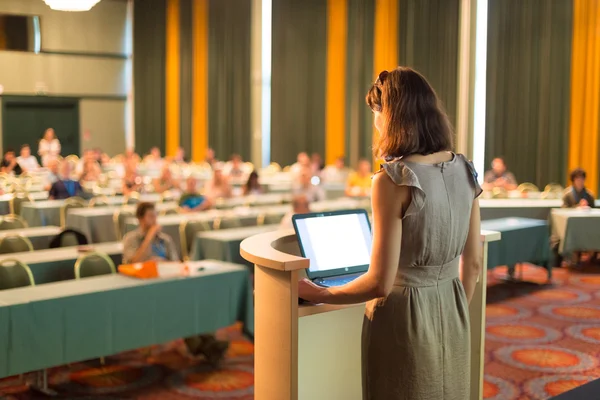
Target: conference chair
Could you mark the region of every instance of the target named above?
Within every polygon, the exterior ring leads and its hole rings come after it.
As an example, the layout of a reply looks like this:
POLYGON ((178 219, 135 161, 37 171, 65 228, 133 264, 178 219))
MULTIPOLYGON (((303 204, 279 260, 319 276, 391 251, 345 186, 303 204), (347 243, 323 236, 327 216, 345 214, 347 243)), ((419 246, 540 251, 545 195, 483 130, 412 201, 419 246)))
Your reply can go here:
POLYGON ((129 204, 133 205, 138 203, 142 200, 139 199, 141 198, 140 193, 136 192, 132 192, 128 194, 130 195, 125 196, 125 204, 129 204))
POLYGON ((65 199, 63 204, 60 208, 60 225, 63 230, 66 226, 66 221, 69 209, 80 208, 86 208, 86 203, 84 199, 76 196, 65 199))
POLYGON ((506 190, 506 189, 499 187, 494 187, 492 191, 492 198, 497 199, 504 199, 508 198, 508 193, 506 190))
POLYGON ((243 227, 243 226, 239 218, 235 217, 231 218, 227 218, 223 219, 219 218, 215 219, 213 226, 213 230, 226 229, 240 228, 243 227))
POLYGON ((546 185, 542 194, 542 198, 555 198, 560 199, 563 195, 565 190, 562 186, 562 185, 555 183, 550 183, 546 185))
POLYGON ((83 233, 78 231, 74 229, 65 229, 57 235, 52 238, 49 244, 49 248, 57 248, 77 246, 87 245, 88 241, 86 237, 83 233))
POLYGON ((17 192, 10 201, 9 205, 11 214, 19 215, 21 214, 22 204, 28 202, 34 202, 34 200, 29 193, 25 192, 17 192))
POLYGON ((98 252, 93 252, 80 256, 77 260, 74 267, 76 279, 79 279, 96 276, 112 274, 116 274, 116 268, 114 263, 110 257, 107 254, 98 252))
POLYGON ((538 187, 532 183, 525 182, 527 183, 523 183, 518 186, 517 189, 520 193, 527 193, 538 192, 540 191, 538 187))
POLYGON ((128 218, 134 218, 134 213, 130 211, 123 209, 119 209, 114 212, 113 217, 113 223, 117 240, 121 241, 125 233, 126 226, 125 225, 128 218))
POLYGON ((189 253, 195 237, 197 233, 211 230, 211 227, 207 221, 202 221, 186 220, 181 223, 179 227, 180 239, 182 255, 184 260, 189 260, 189 253))
POLYGON ((28 238, 18 234, 8 235, 0 239, 0 254, 4 254, 35 251, 31 242, 28 238))
POLYGON ((70 163, 78 163, 79 161, 79 157, 77 155, 73 154, 66 156, 64 160, 70 163))
POLYGON ((178 214, 178 210, 174 208, 166 208, 168 209, 164 209, 159 212, 159 216, 171 215, 175 215, 178 214))
POLYGON ((168 202, 175 201, 176 199, 175 193, 173 191, 167 190, 160 195, 160 202, 168 202))
POLYGON ((107 196, 95 196, 88 202, 89 207, 99 207, 106 206, 110 205, 109 200, 107 196))
POLYGON ((280 213, 279 214, 275 213, 267 213, 263 214, 260 214, 257 218, 257 225, 259 226, 266 225, 279 224, 283 218, 284 214, 280 213))
POLYGON ((30 286, 34 286, 35 283, 33 275, 28 265, 16 259, 9 258, 0 261, 0 290, 4 290, 30 286))
POLYGON ((18 215, 14 214, 9 214, 4 216, 0 217, 0 230, 22 229, 28 227, 27 222, 23 218, 18 215))

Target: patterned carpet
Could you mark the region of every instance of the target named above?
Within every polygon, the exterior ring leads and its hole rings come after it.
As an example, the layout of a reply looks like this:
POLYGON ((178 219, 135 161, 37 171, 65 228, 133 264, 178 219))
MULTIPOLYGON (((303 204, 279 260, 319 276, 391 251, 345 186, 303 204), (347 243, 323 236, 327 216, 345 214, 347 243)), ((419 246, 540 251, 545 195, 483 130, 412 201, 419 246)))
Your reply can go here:
MULTIPOLYGON (((498 268, 488 274, 488 295, 484 398, 490 400, 539 400, 549 398, 600 376, 600 267, 592 267, 583 270, 555 269, 553 284, 547 285, 545 269, 526 265, 523 270, 524 282, 505 282, 506 269, 498 268)), ((234 326, 219 332, 219 337, 231 339, 231 346, 225 361, 218 370, 211 369, 202 359, 193 359, 188 356, 181 341, 125 353, 107 359, 103 367, 98 360, 53 369, 50 373, 51 386, 60 392, 61 398, 74 399, 120 400, 125 399, 168 400, 191 399, 218 400, 253 400, 253 345, 242 337, 239 326, 234 326)), ((44 398, 30 390, 18 377, 0 380, 0 400, 26 400, 44 398)))

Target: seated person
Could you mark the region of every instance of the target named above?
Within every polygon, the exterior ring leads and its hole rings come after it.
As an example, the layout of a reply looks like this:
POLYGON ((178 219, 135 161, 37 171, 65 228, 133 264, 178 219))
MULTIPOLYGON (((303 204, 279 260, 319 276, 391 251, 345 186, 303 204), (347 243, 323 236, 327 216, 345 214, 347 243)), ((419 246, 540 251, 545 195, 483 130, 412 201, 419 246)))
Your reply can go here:
POLYGON ((344 157, 338 157, 333 165, 327 165, 321 173, 321 177, 325 183, 346 183, 348 179, 350 171, 345 165, 344 157))
POLYGON ((164 161, 161 155, 161 150, 155 146, 151 148, 151 149, 149 154, 144 157, 144 163, 148 169, 161 170, 164 164, 164 161))
POLYGON ((311 202, 322 201, 326 199, 325 191, 318 185, 313 184, 312 180, 313 176, 309 165, 302 170, 296 182, 292 188, 292 193, 295 195, 304 195, 310 203, 311 202))
POLYGON ((484 176, 484 182, 482 186, 484 190, 490 191, 497 187, 502 188, 508 191, 516 189, 518 185, 515 176, 509 171, 508 171, 503 158, 497 157, 492 160, 492 169, 486 172, 484 176))
POLYGON ((219 198, 228 198, 232 197, 232 189, 228 179, 223 173, 223 166, 218 163, 214 165, 213 172, 213 176, 206 184, 204 191, 205 195, 213 201, 219 198))
POLYGON ((165 163, 161 171, 161 175, 156 179, 153 182, 154 189, 156 193, 162 193, 168 190, 172 190, 177 188, 179 183, 173 176, 169 165, 165 163))
POLYGON ((1 172, 9 174, 9 173, 13 173, 15 175, 20 175, 23 171, 21 167, 17 161, 14 150, 8 148, 4 155, 1 165, 1 172))
POLYGON ((595 203, 594 196, 585 186, 586 173, 583 169, 577 168, 571 172, 570 179, 573 185, 566 189, 563 198, 563 207, 567 208, 586 207, 594 207, 595 203))
POLYGON ((311 168, 311 160, 306 152, 302 152, 297 155, 297 162, 290 166, 290 171, 293 180, 297 180, 306 167, 311 168))
POLYGON ((372 178, 371 165, 369 161, 365 159, 362 159, 358 162, 357 171, 350 173, 348 179, 345 192, 346 196, 366 196, 370 195, 371 189, 372 178))
POLYGON ((175 156, 172 159, 173 162, 177 164, 183 164, 187 163, 187 160, 185 154, 185 150, 181 147, 179 147, 176 152, 175 156))
POLYGON ((60 162, 56 159, 52 159, 48 161, 47 167, 49 172, 46 177, 46 181, 45 190, 49 191, 53 184, 57 182, 60 178, 59 176, 59 172, 60 162))
POLYGON ((61 170, 60 179, 52 184, 49 191, 49 199, 53 200, 64 199, 76 196, 83 196, 84 194, 83 190, 79 182, 72 179, 72 169, 70 163, 66 161, 63 161, 60 170, 61 170))
POLYGON ((212 148, 207 148, 206 150, 205 159, 205 163, 210 166, 212 167, 214 165, 218 163, 218 160, 216 159, 215 152, 212 148))
POLYGON ((283 217, 280 223, 279 229, 292 229, 293 227, 292 217, 296 214, 302 214, 309 213, 310 209, 308 200, 305 195, 295 195, 292 200, 292 205, 293 209, 283 217))
MULTIPOLYGON (((179 257, 174 243, 171 237, 166 234, 161 232, 161 226, 157 224, 157 217, 155 206, 151 203, 143 202, 138 204, 136 211, 136 216, 140 225, 137 230, 127 233, 123 239, 123 248, 124 246, 123 259, 123 263, 135 263, 156 260, 179 261, 179 257)), ((212 335, 199 335, 184 339, 190 353, 195 356, 204 355, 211 364, 217 365, 224 355, 228 347, 228 343, 218 340, 212 335)))
POLYGON ((31 150, 29 144, 25 144, 21 146, 20 156, 16 159, 21 168, 25 172, 29 172, 34 171, 40 168, 37 158, 31 154, 31 150))
POLYGON ((311 166, 312 170, 315 175, 320 175, 321 172, 325 166, 322 158, 320 154, 315 152, 316 153, 312 153, 311 158, 311 166))
POLYGON ((212 206, 212 202, 206 197, 197 192, 197 181, 195 177, 189 176, 186 181, 186 190, 184 194, 180 197, 179 204, 183 211, 189 212, 200 211, 206 210, 212 206))
POLYGON ((244 166, 243 161, 240 155, 234 154, 229 162, 227 162, 223 168, 223 173, 230 178, 242 178, 245 174, 244 166))
POLYGON ((243 196, 254 195, 263 194, 264 190, 259 181, 259 177, 257 171, 252 171, 249 176, 247 181, 243 189, 243 196))
POLYGON ((137 163, 134 159, 130 159, 125 161, 125 171, 123 179, 122 193, 127 196, 133 192, 140 192, 143 186, 142 183, 142 179, 137 173, 137 163))
POLYGON ((99 180, 101 173, 101 168, 95 160, 91 159, 88 159, 84 161, 82 172, 80 176, 80 181, 87 182, 96 182, 99 180))

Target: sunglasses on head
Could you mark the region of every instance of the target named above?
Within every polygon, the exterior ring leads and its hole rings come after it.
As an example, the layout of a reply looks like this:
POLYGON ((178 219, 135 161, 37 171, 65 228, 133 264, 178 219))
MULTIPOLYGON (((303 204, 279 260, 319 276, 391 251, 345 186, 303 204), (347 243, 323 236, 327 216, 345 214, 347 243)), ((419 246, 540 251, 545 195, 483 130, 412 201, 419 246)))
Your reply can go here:
POLYGON ((378 76, 378 77, 375 82, 376 85, 384 85, 382 84, 386 81, 385 80, 389 74, 390 73, 386 70, 383 70, 378 76))

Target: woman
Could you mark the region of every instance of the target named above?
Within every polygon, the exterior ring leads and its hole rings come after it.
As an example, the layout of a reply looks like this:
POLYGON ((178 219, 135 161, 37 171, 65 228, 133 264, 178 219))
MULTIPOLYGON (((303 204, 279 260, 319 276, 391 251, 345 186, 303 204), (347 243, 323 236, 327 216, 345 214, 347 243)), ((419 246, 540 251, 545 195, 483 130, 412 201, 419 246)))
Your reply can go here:
POLYGON ((61 145, 55 134, 54 128, 48 128, 45 132, 43 137, 39 143, 38 153, 41 157, 42 162, 42 166, 47 167, 50 160, 57 159, 60 155, 61 149, 61 145))
POLYGON ((91 159, 89 160, 85 160, 83 166, 82 172, 80 177, 80 181, 85 182, 97 182, 99 179, 101 174, 101 170, 97 162, 91 159))
POLYGON ((223 169, 222 165, 215 165, 212 179, 207 182, 204 189, 205 195, 212 201, 221 198, 232 198, 232 189, 227 177, 223 173, 222 169, 223 169))
POLYGON ((259 182, 259 177, 256 171, 252 171, 249 176, 247 181, 243 189, 243 195, 247 196, 248 195, 254 195, 263 194, 264 190, 259 182))
POLYGON ((130 160, 125 162, 125 173, 123 179, 122 193, 126 196, 134 192, 140 192, 142 188, 142 181, 141 177, 137 173, 137 164, 134 160, 130 160))
POLYGON ((451 153, 453 131, 433 89, 420 74, 408 68, 400 67, 390 72, 383 71, 368 92, 367 102, 374 114, 374 125, 380 133, 374 154, 388 160, 373 178, 372 199, 374 226, 371 262, 368 272, 345 286, 322 288, 306 280, 299 281, 299 297, 314 302, 341 304, 367 302, 362 337, 363 400, 416 400, 469 399, 470 353, 468 303, 472 298, 476 281, 481 269, 480 220, 477 196, 481 193, 473 166, 462 156, 451 153), (462 255, 462 284, 459 278, 459 262, 462 255))

